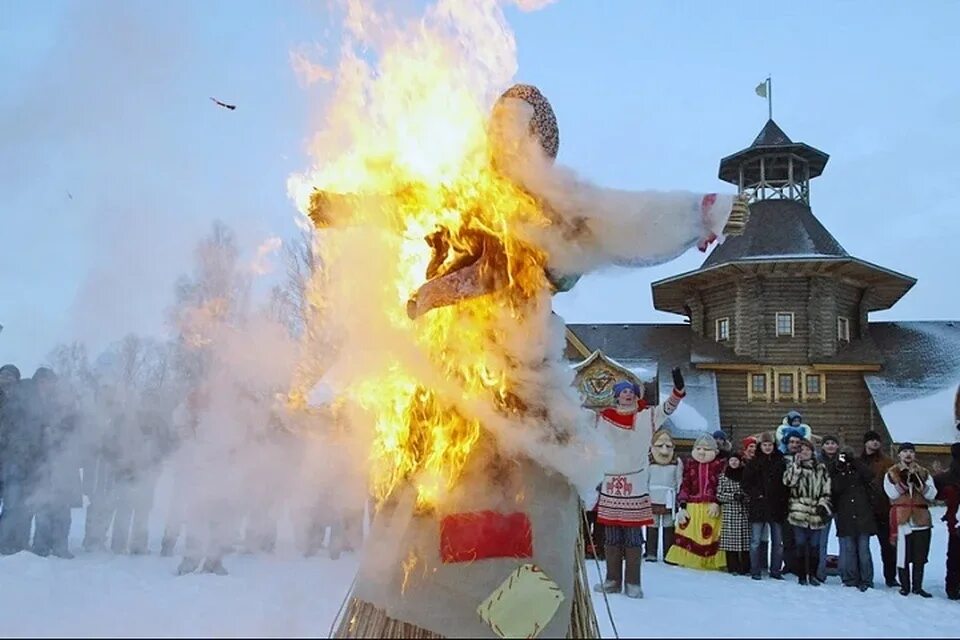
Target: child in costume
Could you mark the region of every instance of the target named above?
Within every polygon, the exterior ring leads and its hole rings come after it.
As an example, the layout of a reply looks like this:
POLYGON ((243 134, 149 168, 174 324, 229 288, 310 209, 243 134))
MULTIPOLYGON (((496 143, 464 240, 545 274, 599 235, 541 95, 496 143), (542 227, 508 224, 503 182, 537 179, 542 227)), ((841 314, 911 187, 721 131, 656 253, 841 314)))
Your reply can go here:
POLYGON ((725 558, 719 547, 721 523, 721 511, 717 499, 717 490, 721 473, 726 463, 718 458, 718 449, 715 439, 709 434, 703 434, 694 443, 691 460, 685 463, 679 496, 680 510, 677 515, 677 528, 674 545, 666 557, 667 562, 698 569, 714 570, 725 568, 725 558))
POLYGON ((740 454, 732 454, 727 460, 727 465, 719 479, 717 494, 717 500, 721 507, 722 517, 720 548, 725 552, 727 569, 731 574, 746 575, 750 574, 750 543, 751 531, 747 508, 747 498, 742 487, 744 469, 740 454))
POLYGON ((618 382, 614 387, 615 406, 599 411, 597 425, 611 443, 615 452, 613 471, 605 473, 597 508, 597 522, 604 526, 607 573, 605 581, 595 586, 596 592, 619 593, 623 585, 627 597, 642 598, 641 575, 644 527, 655 524, 649 490, 649 457, 653 434, 675 410, 684 396, 684 381, 679 369, 673 369, 674 390, 660 405, 650 408, 642 398, 642 389, 637 385, 626 381, 618 382), (624 558, 626 562, 625 575, 623 569, 624 558))
POLYGON ((662 549, 664 559, 674 543, 676 503, 682 477, 683 466, 682 461, 676 456, 674 443, 667 429, 660 429, 654 434, 651 452, 650 477, 650 494, 654 519, 654 524, 646 528, 646 547, 645 560, 652 562, 658 561, 658 549, 662 549), (663 539, 661 546, 660 541, 661 533, 663 539))

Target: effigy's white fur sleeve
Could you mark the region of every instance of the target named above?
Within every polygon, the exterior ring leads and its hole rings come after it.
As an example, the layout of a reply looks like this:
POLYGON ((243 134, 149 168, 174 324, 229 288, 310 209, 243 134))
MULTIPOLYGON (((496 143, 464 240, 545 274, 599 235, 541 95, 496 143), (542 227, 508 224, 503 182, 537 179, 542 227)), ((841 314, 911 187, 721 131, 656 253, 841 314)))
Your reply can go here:
POLYGON ((734 199, 732 195, 702 194, 683 191, 633 191, 605 188, 578 179, 572 171, 559 166, 532 162, 522 169, 522 184, 542 203, 551 220, 551 224, 526 231, 537 244, 548 252, 550 268, 562 273, 583 273, 611 263, 628 266, 647 266, 667 262, 694 246, 704 250, 711 241, 722 239, 723 230, 729 219, 734 199))

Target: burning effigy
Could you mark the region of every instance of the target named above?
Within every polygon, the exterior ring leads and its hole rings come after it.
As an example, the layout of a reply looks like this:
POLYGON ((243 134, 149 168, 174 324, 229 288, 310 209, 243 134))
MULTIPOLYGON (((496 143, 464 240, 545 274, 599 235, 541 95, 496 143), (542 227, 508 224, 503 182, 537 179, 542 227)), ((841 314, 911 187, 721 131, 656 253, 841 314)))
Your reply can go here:
POLYGON ((316 166, 291 180, 291 193, 316 229, 321 265, 308 291, 314 311, 306 342, 316 346, 289 396, 292 405, 303 405, 320 378, 338 427, 368 446, 364 464, 377 509, 350 600, 337 631, 337 637, 598 637, 582 556, 580 496, 590 496, 614 457, 610 446, 596 428, 596 414, 581 407, 570 368, 563 362, 564 324, 551 310, 551 295, 572 286, 580 275, 607 265, 653 265, 743 229, 747 207, 730 196, 676 192, 630 192, 593 186, 555 162, 561 134, 552 107, 537 87, 517 84, 504 92, 516 70, 514 42, 497 3, 438 2, 410 26, 393 28, 381 14, 350 13, 347 27, 364 56, 345 50, 324 131, 316 137, 316 166))

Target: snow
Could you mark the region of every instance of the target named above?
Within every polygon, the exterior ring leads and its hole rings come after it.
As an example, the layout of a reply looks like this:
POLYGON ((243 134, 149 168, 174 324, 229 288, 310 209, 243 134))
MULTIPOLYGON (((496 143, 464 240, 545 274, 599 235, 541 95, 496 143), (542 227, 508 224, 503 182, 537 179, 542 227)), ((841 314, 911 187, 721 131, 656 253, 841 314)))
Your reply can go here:
MULTIPOLYGON (((174 577, 177 558, 115 556, 105 553, 79 553, 75 560, 46 559, 24 552, 0 559, 0 627, 4 636, 154 636, 177 637, 216 636, 326 636, 351 583, 359 560, 350 553, 335 561, 320 557, 303 560, 294 554, 285 529, 276 556, 229 555, 225 560, 230 576, 196 575, 174 577)), ((746 578, 646 563, 643 570, 645 600, 635 601, 616 594, 608 597, 620 637, 957 637, 960 633, 957 603, 946 600, 943 587, 946 531, 939 521, 943 509, 934 509, 935 526, 925 585, 935 598, 901 597, 896 591, 882 586, 866 593, 842 587, 834 576, 822 588, 800 587, 793 580, 756 582, 746 578)), ((593 596, 603 637, 613 637, 602 595, 593 596)), ((75 510, 72 536, 75 550, 82 532, 82 510, 75 510)), ((883 580, 876 539, 872 542, 877 575, 883 580)), ((592 583, 598 579, 597 566, 593 561, 587 561, 592 583)))
POLYGON ((954 385, 932 393, 910 399, 895 401, 879 408, 882 417, 895 442, 907 441, 925 444, 951 444, 960 440, 960 433, 955 426, 954 405, 958 387, 954 385))

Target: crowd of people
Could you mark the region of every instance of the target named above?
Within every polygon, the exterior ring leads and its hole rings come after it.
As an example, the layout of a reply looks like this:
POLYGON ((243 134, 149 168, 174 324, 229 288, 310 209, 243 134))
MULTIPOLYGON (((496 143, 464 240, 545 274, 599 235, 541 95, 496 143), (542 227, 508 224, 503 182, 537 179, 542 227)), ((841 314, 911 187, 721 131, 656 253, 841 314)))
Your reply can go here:
MULTIPOLYGON (((735 448, 723 430, 697 438, 690 457, 681 460, 663 423, 683 399, 683 378, 677 371, 674 393, 656 408, 642 403, 642 389, 628 382, 616 385, 618 404, 597 416, 618 443, 616 465, 634 471, 607 473, 588 517, 588 552, 608 562, 607 578, 597 589, 640 597, 640 570, 643 560, 778 580, 792 573, 800 584, 818 586, 837 572, 843 585, 865 591, 876 585, 870 539, 878 537, 885 585, 905 595, 932 596, 924 587, 924 569, 929 557, 934 501, 945 501, 948 536, 946 591, 950 599, 960 599, 960 531, 956 517, 960 500, 960 444, 954 445, 949 470, 935 474, 918 463, 913 444, 900 443, 895 461, 885 453, 880 433, 867 431, 857 452, 832 435, 816 436, 797 411, 789 412, 777 429, 747 437, 735 448), (839 557, 826 554, 831 534, 839 540, 839 557)), ((176 573, 227 573, 221 559, 230 552, 269 553, 275 549, 279 522, 285 508, 293 521, 299 552, 310 557, 326 546, 332 558, 361 546, 365 500, 343 500, 335 484, 304 476, 317 470, 302 464, 309 442, 274 420, 247 434, 250 455, 239 457, 242 440, 220 441, 217 450, 203 448, 200 417, 209 404, 202 393, 191 392, 172 410, 147 392, 133 402, 108 385, 97 391, 92 413, 49 368, 41 367, 28 379, 10 364, 0 367, 0 555, 29 551, 41 556, 73 557, 69 542, 73 510, 86 505, 82 551, 137 554, 150 553, 148 527, 162 470, 172 469, 173 487, 158 551, 171 557, 180 545, 183 556, 176 573), (213 466, 212 472, 196 475, 197 468, 213 466), (210 480, 226 473, 225 482, 210 480)), ((344 456, 325 456, 325 467, 349 460, 344 456)))
POLYGON ((722 429, 695 440, 690 458, 678 459, 670 433, 660 427, 684 397, 682 376, 676 371, 674 393, 656 408, 642 402, 642 387, 625 381, 614 386, 615 405, 599 412, 598 421, 622 450, 634 450, 634 460, 621 453, 618 469, 635 469, 628 473, 612 470, 597 488, 598 498, 585 521, 587 552, 607 562, 607 577, 595 590, 641 598, 639 557, 644 546, 644 560, 707 570, 721 569, 757 580, 780 580, 792 573, 800 585, 819 586, 838 573, 843 585, 863 592, 876 586, 870 540, 878 537, 884 584, 905 596, 933 597, 924 587, 924 569, 929 557, 933 523, 930 510, 935 501, 945 502, 948 537, 946 591, 949 599, 960 600, 960 529, 956 526, 960 497, 960 443, 952 445, 952 461, 947 471, 935 474, 918 463, 914 444, 900 443, 894 460, 885 453, 881 434, 867 430, 858 452, 833 435, 816 435, 797 410, 789 412, 777 428, 747 437, 736 448, 722 429), (827 555, 831 534, 839 540, 839 556, 827 555))
POLYGON ((313 442, 273 421, 229 439, 202 433, 203 394, 191 393, 175 408, 150 392, 127 398, 118 388, 105 385, 98 389, 92 402, 80 402, 70 385, 45 366, 23 379, 17 367, 7 364, 0 369, 0 554, 8 555, 24 551, 67 559, 74 557, 68 540, 75 509, 86 506, 81 551, 139 555, 150 553, 149 524, 162 471, 169 469, 173 478, 171 494, 158 550, 163 557, 182 552, 178 575, 198 571, 225 575, 222 557, 230 552, 269 553, 275 550, 280 519, 286 512, 293 524, 297 549, 306 557, 327 549, 331 559, 360 547, 363 538, 364 500, 341 499, 326 481, 303 479, 318 472, 305 462, 313 442), (314 489, 297 491, 297 487, 310 486, 314 489))

